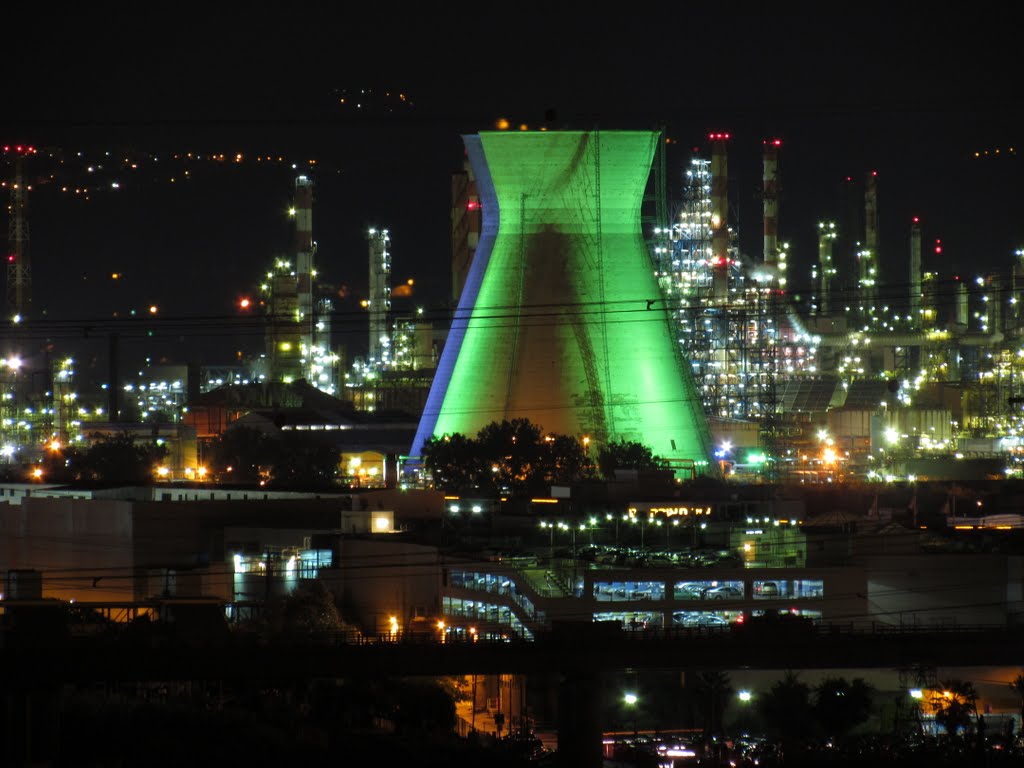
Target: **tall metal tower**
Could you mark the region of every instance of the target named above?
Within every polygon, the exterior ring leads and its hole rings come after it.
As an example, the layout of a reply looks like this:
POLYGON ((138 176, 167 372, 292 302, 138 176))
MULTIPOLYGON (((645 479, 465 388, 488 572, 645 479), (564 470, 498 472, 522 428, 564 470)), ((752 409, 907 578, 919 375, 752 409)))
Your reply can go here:
POLYGON ((812 274, 812 279, 818 291, 817 300, 813 309, 822 315, 828 315, 831 311, 833 280, 836 274, 833 258, 833 247, 837 235, 835 222, 827 221, 818 222, 818 262, 812 274))
POLYGON ((660 277, 664 295, 669 296, 683 354, 692 367, 705 411, 712 412, 707 383, 712 335, 710 324, 712 318, 707 308, 711 298, 712 274, 711 264, 712 236, 711 162, 694 156, 685 175, 683 207, 671 229, 671 272, 660 277))
POLYGON ((312 218, 313 182, 308 176, 300 175, 295 180, 294 206, 295 236, 295 262, 296 294, 296 318, 300 325, 300 355, 307 365, 312 357, 314 328, 313 281, 314 276, 313 263, 315 244, 313 239, 312 218))
POLYGON ((865 247, 858 252, 858 287, 862 319, 866 326, 877 312, 878 294, 878 267, 879 263, 878 244, 878 200, 877 171, 871 171, 866 175, 864 208, 865 212, 865 247))
POLYGON ((726 142, 731 136, 726 133, 712 133, 709 137, 712 146, 711 181, 712 219, 711 217, 712 241, 713 301, 716 305, 724 305, 728 303, 729 252, 730 238, 728 223, 729 212, 727 191, 728 179, 728 159, 726 142))
POLYGON ((31 288, 32 276, 29 252, 29 228, 27 214, 28 200, 27 193, 29 188, 24 182, 24 162, 25 158, 38 152, 33 146, 3 146, 4 154, 14 158, 14 177, 10 186, 10 201, 8 207, 8 236, 9 248, 7 258, 7 305, 9 317, 19 322, 27 316, 31 298, 31 288))
POLYGON ((763 214, 763 260, 765 267, 772 271, 777 267, 778 259, 778 195, 779 191, 778 174, 778 157, 781 140, 777 139, 768 139, 763 142, 763 182, 762 192, 763 214))
POLYGON ((922 285, 922 236, 920 218, 914 215, 912 221, 910 241, 909 284, 909 312, 911 327, 920 328, 922 324, 921 309, 922 285))
POLYGON ((388 229, 370 229, 368 233, 369 249, 369 297, 367 306, 369 311, 369 344, 368 359, 370 363, 387 363, 390 359, 390 338, 388 334, 388 318, 391 307, 391 272, 390 239, 388 229))

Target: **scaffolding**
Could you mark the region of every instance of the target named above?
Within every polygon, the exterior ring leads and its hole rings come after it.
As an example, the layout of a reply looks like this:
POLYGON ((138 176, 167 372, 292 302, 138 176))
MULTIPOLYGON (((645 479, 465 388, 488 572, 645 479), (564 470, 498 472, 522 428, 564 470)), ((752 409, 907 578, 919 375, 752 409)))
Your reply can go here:
POLYGON ((766 293, 756 278, 749 275, 736 255, 730 229, 727 264, 718 266, 717 272, 725 275, 727 291, 725 303, 715 293, 714 212, 711 161, 694 156, 685 174, 683 204, 672 226, 667 229, 669 244, 655 262, 661 288, 672 312, 677 337, 683 355, 690 363, 706 415, 730 418, 749 418, 762 416, 765 390, 770 384, 766 377, 766 354, 763 342, 766 293))

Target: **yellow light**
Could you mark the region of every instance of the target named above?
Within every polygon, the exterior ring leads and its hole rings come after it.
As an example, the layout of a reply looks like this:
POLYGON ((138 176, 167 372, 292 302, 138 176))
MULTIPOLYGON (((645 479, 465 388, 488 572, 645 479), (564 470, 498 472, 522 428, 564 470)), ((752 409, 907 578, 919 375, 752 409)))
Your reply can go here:
POLYGON ((61 444, 59 440, 55 439, 48 446, 50 450, 55 452, 61 450, 61 444))
POLYGON ((531 499, 531 503, 540 504, 557 504, 559 500, 555 499, 538 499, 534 498, 536 499, 531 499))
POLYGON ((40 468, 35 468, 32 472, 33 478, 37 479, 41 479, 43 475, 43 470, 40 468))
POLYGON ((169 476, 169 468, 165 466, 161 466, 157 468, 157 475, 163 478, 169 476))
POLYGON ((155 305, 151 305, 149 308, 149 312, 152 314, 156 314, 158 311, 158 307, 155 305))
POLYGON ((504 118, 499 118, 495 123, 496 129, 501 130, 509 130, 510 124, 508 120, 504 118))

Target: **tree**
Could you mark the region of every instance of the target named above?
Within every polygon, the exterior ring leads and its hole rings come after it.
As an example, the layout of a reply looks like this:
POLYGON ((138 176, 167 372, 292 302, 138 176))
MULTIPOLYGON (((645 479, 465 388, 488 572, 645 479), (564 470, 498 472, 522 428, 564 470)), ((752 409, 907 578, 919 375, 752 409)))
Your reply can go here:
POLYGON ((1009 685, 1018 695, 1020 697, 1021 701, 1020 707, 1022 722, 1024 722, 1024 673, 1019 673, 1009 685))
POLYGON ((809 686, 798 679, 797 675, 789 671, 782 680, 776 682, 768 693, 760 697, 759 702, 760 711, 767 725, 782 736, 783 742, 793 742, 811 735, 814 720, 809 686))
POLYGON ((562 435, 555 435, 545 438, 547 449, 543 458, 542 474, 546 484, 567 484, 591 478, 593 474, 593 465, 582 442, 570 436, 562 435))
POLYGON ((281 484, 308 487, 323 487, 331 485, 336 477, 339 464, 339 451, 328 444, 308 439, 300 433, 287 435, 270 443, 271 474, 275 484, 281 484))
POLYGON ((258 430, 242 426, 234 426, 224 432, 213 442, 211 464, 217 474, 226 479, 240 483, 255 483, 259 481, 262 472, 269 470, 273 460, 273 448, 270 438, 258 430))
POLYGON ((601 476, 607 479, 614 479, 615 469, 652 470, 660 470, 669 468, 668 462, 664 459, 654 455, 651 449, 641 443, 621 439, 617 442, 608 443, 600 448, 598 454, 598 468, 601 476))
POLYGON ((155 468, 166 458, 167 447, 154 444, 137 445, 129 433, 95 442, 78 461, 78 474, 81 480, 113 484, 148 484, 153 481, 155 468))
POLYGON ((978 715, 977 708, 978 693, 971 682, 957 679, 952 679, 941 683, 942 690, 933 692, 930 703, 934 709, 936 722, 941 725, 950 737, 959 738, 969 732, 978 715))
POLYGON ((480 455, 476 441, 458 433, 441 437, 432 437, 424 445, 422 450, 425 469, 432 477, 436 486, 446 491, 455 492, 467 492, 478 488, 485 462, 480 455))
POLYGON ((843 736, 856 726, 866 721, 870 715, 873 687, 860 678, 849 681, 842 677, 830 677, 824 679, 815 690, 815 711, 818 723, 826 734, 833 736, 843 736))
POLYGON ((724 735, 724 715, 727 704, 733 692, 730 679, 727 673, 716 670, 697 672, 694 679, 694 685, 703 719, 703 739, 705 744, 710 744, 713 737, 724 735))
POLYGON ((446 491, 461 492, 532 494, 543 492, 546 485, 575 482, 592 476, 592 467, 581 441, 571 436, 544 433, 541 427, 533 424, 527 419, 514 419, 487 424, 473 439, 458 433, 428 440, 423 449, 424 466, 431 475, 436 486, 446 491))
POLYGON ((546 450, 543 444, 542 430, 527 419, 513 419, 512 421, 492 422, 478 432, 476 442, 481 455, 492 463, 492 474, 497 490, 508 488, 515 492, 529 492, 535 490, 546 450))
POLYGON ((334 595, 320 580, 303 581, 291 594, 271 602, 266 613, 267 627, 275 634, 299 636, 328 632, 337 632, 347 628, 337 607, 334 595))

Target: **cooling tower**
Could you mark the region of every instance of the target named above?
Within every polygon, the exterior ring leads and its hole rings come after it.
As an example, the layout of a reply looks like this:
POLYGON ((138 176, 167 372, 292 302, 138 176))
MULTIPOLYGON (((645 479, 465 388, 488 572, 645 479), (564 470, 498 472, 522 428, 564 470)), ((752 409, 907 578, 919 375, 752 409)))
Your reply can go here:
POLYGON ((692 460, 702 471, 711 456, 711 442, 692 375, 679 352, 639 228, 640 205, 658 138, 654 131, 551 132, 486 132, 464 139, 477 181, 483 215, 480 241, 411 453, 416 457, 428 437, 459 432, 471 436, 489 422, 525 417, 549 432, 588 437, 596 444, 622 439, 646 443, 656 454, 672 460, 692 460))

